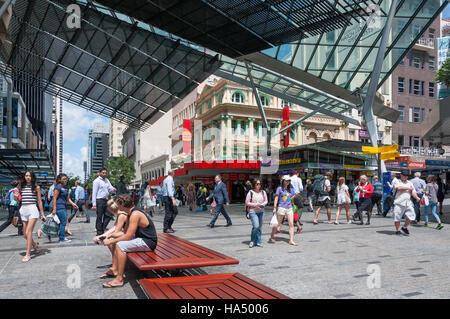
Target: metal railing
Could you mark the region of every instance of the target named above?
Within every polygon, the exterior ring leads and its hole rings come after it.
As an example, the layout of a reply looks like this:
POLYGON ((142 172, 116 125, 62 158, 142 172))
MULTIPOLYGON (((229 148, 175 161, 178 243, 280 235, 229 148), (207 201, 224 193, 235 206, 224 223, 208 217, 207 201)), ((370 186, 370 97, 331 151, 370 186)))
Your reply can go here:
POLYGON ((425 46, 432 47, 434 48, 435 44, 435 39, 420 38, 416 43, 417 44, 425 46))
POLYGON ((401 155, 417 155, 435 157, 443 157, 440 153, 440 149, 431 147, 401 147, 400 150, 401 155))

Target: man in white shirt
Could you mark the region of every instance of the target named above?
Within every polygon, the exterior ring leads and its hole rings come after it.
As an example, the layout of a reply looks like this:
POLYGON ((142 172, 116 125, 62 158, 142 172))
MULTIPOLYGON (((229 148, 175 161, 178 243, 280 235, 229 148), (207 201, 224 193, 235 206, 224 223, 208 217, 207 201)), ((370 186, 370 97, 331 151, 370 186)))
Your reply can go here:
POLYGON ((409 232, 407 228, 411 222, 416 217, 413 203, 411 199, 411 196, 418 201, 420 201, 418 196, 412 183, 408 179, 409 171, 402 171, 400 177, 401 177, 400 181, 396 181, 392 183, 394 190, 395 190, 394 207, 393 213, 396 230, 397 235, 401 234, 400 230, 400 224, 402 216, 405 215, 406 217, 404 226, 401 229, 405 235, 409 235, 409 232))
POLYGON ((168 176, 164 179, 162 188, 164 201, 165 211, 165 215, 163 225, 163 233, 171 233, 176 232, 172 229, 172 225, 178 213, 175 197, 175 187, 173 177, 173 171, 168 171, 168 176))
POLYGON ((107 206, 107 201, 109 193, 116 192, 116 189, 112 186, 110 182, 107 178, 107 170, 103 167, 99 172, 99 176, 95 179, 93 183, 92 202, 93 207, 92 208, 97 214, 96 225, 97 235, 99 236, 105 233, 107 226, 109 222, 112 218, 112 214, 108 211, 107 206))

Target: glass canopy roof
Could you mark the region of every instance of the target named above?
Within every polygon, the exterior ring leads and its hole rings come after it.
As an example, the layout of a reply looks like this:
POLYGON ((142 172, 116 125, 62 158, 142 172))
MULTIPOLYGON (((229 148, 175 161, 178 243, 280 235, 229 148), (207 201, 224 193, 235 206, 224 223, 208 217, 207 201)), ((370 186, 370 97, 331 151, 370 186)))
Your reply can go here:
MULTIPOLYGON (((349 123, 359 124, 348 112, 362 103, 361 99, 351 93, 359 88, 363 98, 369 82, 391 0, 248 0, 172 0, 168 1, 146 0, 129 1, 113 0, 17 0, 7 37, 11 44, 2 46, 1 58, 11 66, 10 72, 17 77, 22 71, 34 76, 33 85, 43 85, 45 89, 75 104, 135 126, 144 128, 156 121, 210 74, 214 73, 225 78, 250 86, 246 62, 259 89, 320 113, 333 116, 349 123), (65 26, 65 9, 74 2, 82 7, 81 29, 71 30, 65 26)), ((399 0, 379 81, 379 88, 449 1, 442 0, 399 0)), ((396 122, 399 111, 384 106, 379 98, 374 105, 374 115, 396 122)))

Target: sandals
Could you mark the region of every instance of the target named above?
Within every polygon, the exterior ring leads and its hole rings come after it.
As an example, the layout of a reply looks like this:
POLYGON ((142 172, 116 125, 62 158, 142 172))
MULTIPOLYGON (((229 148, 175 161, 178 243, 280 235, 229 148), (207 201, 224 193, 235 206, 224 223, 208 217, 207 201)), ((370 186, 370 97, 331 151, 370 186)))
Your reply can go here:
POLYGON ((23 264, 24 263, 29 262, 31 258, 31 256, 27 255, 22 259, 23 264))
POLYGON ((124 286, 124 282, 123 281, 121 285, 112 285, 111 282, 107 282, 109 283, 105 283, 101 286, 103 286, 103 288, 113 288, 122 287, 124 286))
POLYGON ((100 279, 113 278, 117 277, 115 276, 117 275, 113 275, 115 274, 109 271, 107 272, 101 276, 100 275, 100 279))
POLYGON ((36 255, 38 255, 40 251, 39 250, 39 243, 36 243, 35 247, 33 248, 35 256, 36 255))
POLYGON ((289 242, 289 244, 294 246, 298 246, 298 244, 294 242, 289 242))

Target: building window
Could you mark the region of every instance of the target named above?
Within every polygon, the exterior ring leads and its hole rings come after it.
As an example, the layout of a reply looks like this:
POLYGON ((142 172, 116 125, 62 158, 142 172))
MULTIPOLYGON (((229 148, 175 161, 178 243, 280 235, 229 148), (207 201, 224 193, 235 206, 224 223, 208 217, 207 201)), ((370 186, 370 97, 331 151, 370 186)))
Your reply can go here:
POLYGON ((418 147, 420 146, 420 137, 416 136, 414 136, 413 139, 413 145, 411 146, 418 147))
POLYGON ((282 108, 283 108, 287 106, 290 108, 292 108, 292 103, 288 102, 284 100, 282 100, 281 103, 282 108))
POLYGON ((240 103, 240 104, 244 103, 245 97, 243 93, 238 91, 236 92, 234 92, 232 96, 232 102, 235 103, 240 103))
POLYGON ((416 95, 419 95, 420 93, 420 81, 418 80, 414 80, 414 89, 413 93, 416 95))
POLYGON ((434 71, 435 69, 435 57, 430 56, 429 59, 429 69, 430 71, 434 71))
POLYGON ((424 96, 425 95, 424 91, 425 93, 425 87, 424 89, 425 85, 425 83, 423 80, 421 83, 421 95, 424 96))
POLYGON ((420 57, 415 55, 413 59, 413 66, 416 68, 420 68, 420 57))
POLYGON ((429 97, 434 97, 435 93, 435 83, 430 82, 429 85, 429 97))
POLYGON ((399 120, 402 121, 404 121, 404 115, 405 107, 400 105, 398 106, 398 110, 400 113, 399 120))
POLYGON ((415 106, 413 116, 413 122, 415 123, 419 123, 420 121, 420 114, 421 116, 420 111, 421 111, 420 108, 416 108, 415 106))
POLYGON ((398 80, 398 91, 399 93, 403 93, 404 91, 404 79, 403 77, 399 77, 398 80))
POLYGON ((431 40, 435 39, 435 29, 431 29, 430 27, 429 32, 429 39, 433 39, 431 40))
POLYGON ((399 135, 398 138, 398 142, 399 146, 403 146, 404 144, 404 135, 399 135))
POLYGON ((264 95, 260 95, 261 102, 262 106, 267 107, 270 105, 270 98, 264 95))
POLYGON ((221 91, 218 95, 218 103, 222 103, 224 94, 223 90, 222 93, 221 91))
POLYGON ((409 94, 413 93, 412 92, 412 85, 413 81, 411 78, 409 81, 409 94))

